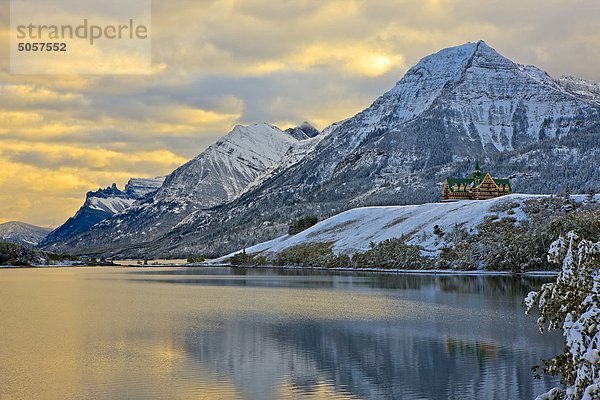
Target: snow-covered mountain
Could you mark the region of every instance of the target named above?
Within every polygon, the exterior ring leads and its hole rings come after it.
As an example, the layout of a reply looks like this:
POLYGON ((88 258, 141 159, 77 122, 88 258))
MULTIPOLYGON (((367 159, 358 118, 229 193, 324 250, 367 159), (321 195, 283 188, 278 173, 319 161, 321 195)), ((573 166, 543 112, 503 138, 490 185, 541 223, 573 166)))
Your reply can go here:
POLYGON ((139 201, 156 192, 166 178, 164 177, 159 177, 155 178, 131 178, 122 192, 115 184, 106 188, 88 192, 84 203, 73 217, 69 218, 66 222, 54 230, 49 234, 40 242, 40 246, 49 246, 62 241, 67 240, 90 229, 94 225, 114 215, 122 212, 132 206, 135 202, 139 201))
POLYGON ((305 121, 297 127, 286 129, 286 132, 294 137, 299 140, 303 140, 317 137, 321 132, 313 126, 309 122, 305 121))
POLYGON ((245 127, 240 125, 234 127, 232 131, 194 159, 174 171, 166 180, 154 197, 155 202, 180 202, 182 209, 193 204, 198 208, 207 208, 230 201, 239 195, 247 186, 274 164, 278 162, 284 154, 300 140, 291 134, 287 134, 276 127, 268 124, 262 123, 245 127))
POLYGON ((222 254, 230 250, 250 245, 261 239, 270 239, 284 232, 289 220, 304 215, 329 216, 357 206, 372 205, 414 204, 438 200, 444 177, 468 174, 475 159, 495 176, 511 177, 514 190, 526 193, 559 193, 567 187, 583 192, 600 185, 600 169, 597 162, 600 152, 600 110, 594 84, 573 79, 556 80, 535 67, 517 64, 502 56, 482 41, 442 50, 422 59, 389 91, 376 100, 370 107, 350 118, 325 129, 327 133, 310 154, 294 165, 279 172, 235 201, 212 213, 205 213, 166 236, 162 250, 222 254), (199 245, 197 237, 210 238, 199 245))
POLYGON ((52 229, 36 226, 22 222, 12 221, 0 224, 0 241, 2 241, 29 246, 36 246, 52 229))
POLYGON ((302 150, 295 150, 303 142, 316 143, 319 132, 307 123, 295 128, 285 131, 266 123, 247 126, 238 125, 226 135, 199 155, 170 174, 156 193, 144 201, 137 203, 125 212, 104 221, 85 235, 77 238, 77 243, 94 246, 119 245, 135 245, 153 240, 167 233, 191 215, 195 215, 204 210, 232 201, 245 191, 255 182, 264 178, 283 162, 291 163, 297 160, 302 150))
MULTIPOLYGON (((324 130, 324 134, 305 141, 286 156, 265 166, 269 172, 261 178, 256 174, 240 197, 234 199, 225 188, 205 191, 188 187, 184 182, 197 182, 197 173, 187 174, 185 170, 175 171, 173 178, 183 189, 159 193, 169 203, 159 202, 145 210, 138 207, 134 226, 129 219, 113 218, 109 231, 96 230, 93 236, 82 237, 67 246, 85 251, 113 252, 133 256, 147 255, 178 256, 193 254, 219 255, 279 236, 285 231, 290 220, 305 215, 330 216, 351 208, 368 205, 397 205, 430 202, 439 199, 441 183, 448 176, 460 176, 469 173, 475 159, 496 177, 511 177, 512 189, 524 193, 558 193, 567 187, 580 192, 600 186, 600 110, 596 84, 574 78, 555 79, 535 67, 518 64, 501 55, 482 41, 445 49, 424 58, 407 72, 397 84, 365 110, 324 130), (186 215, 177 223, 156 230, 145 243, 129 247, 127 237, 143 236, 157 226, 153 216, 155 212, 186 215), (202 193, 202 198, 222 198, 223 202, 209 209, 183 210, 186 200, 202 193)), ((218 177, 231 176, 237 181, 238 174, 224 167, 218 177)))

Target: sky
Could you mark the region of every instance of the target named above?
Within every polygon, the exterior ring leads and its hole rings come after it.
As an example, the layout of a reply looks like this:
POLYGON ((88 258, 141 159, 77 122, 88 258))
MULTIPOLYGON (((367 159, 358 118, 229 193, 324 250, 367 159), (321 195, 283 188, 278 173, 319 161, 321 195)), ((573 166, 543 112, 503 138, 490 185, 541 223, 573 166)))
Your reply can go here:
POLYGON ((152 66, 150 75, 10 75, 9 70, 9 0, 0 0, 0 223, 15 220, 53 227, 61 224, 82 205, 86 192, 115 183, 122 188, 130 177, 150 177, 166 175, 230 131, 237 124, 268 122, 285 129, 306 120, 321 128, 363 110, 402 77, 405 71, 425 56, 444 48, 482 39, 500 53, 518 63, 535 65, 557 77, 567 73, 600 82, 600 3, 596 0, 510 0, 494 1, 440 0, 407 1, 383 0, 199 0, 152 0, 152 66))

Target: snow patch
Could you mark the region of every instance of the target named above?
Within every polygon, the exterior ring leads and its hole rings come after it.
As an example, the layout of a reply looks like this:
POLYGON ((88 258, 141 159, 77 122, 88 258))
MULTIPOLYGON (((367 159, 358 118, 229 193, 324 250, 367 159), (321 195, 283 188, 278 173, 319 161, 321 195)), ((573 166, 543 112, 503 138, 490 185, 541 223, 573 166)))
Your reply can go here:
POLYGON ((136 202, 136 199, 116 197, 101 198, 97 197, 90 197, 88 200, 89 207, 95 210, 104 211, 114 215, 121 212, 130 207, 136 202))

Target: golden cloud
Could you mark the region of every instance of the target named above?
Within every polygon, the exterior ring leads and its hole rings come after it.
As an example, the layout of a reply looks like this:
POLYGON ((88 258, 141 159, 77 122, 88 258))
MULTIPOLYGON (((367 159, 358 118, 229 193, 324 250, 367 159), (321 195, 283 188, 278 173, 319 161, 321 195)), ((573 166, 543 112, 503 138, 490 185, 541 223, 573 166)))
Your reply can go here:
POLYGON ((84 101, 84 96, 80 94, 70 93, 62 93, 42 87, 38 87, 33 85, 23 84, 0 84, 0 96, 7 98, 12 102, 25 102, 29 104, 33 104, 41 102, 53 102, 84 101))
POLYGON ((268 60, 245 64, 239 68, 238 73, 245 75, 256 76, 267 75, 283 71, 306 71, 316 67, 327 66, 352 75, 372 77, 378 77, 394 69, 405 69, 404 57, 400 54, 395 54, 391 51, 377 50, 367 44, 355 43, 346 43, 344 44, 314 44, 306 46, 278 60, 268 60))
POLYGON ((0 168, 3 172, 0 176, 0 221, 13 220, 32 220, 41 225, 56 225, 62 223, 80 207, 86 192, 116 182, 122 187, 132 177, 151 177, 169 172, 188 160, 166 150, 131 153, 122 153, 100 149, 90 149, 58 144, 5 142, 0 150, 0 168))
POLYGON ((307 46, 291 56, 291 64, 300 66, 306 69, 321 65, 330 64, 334 64, 341 65, 346 72, 371 77, 376 77, 386 73, 395 68, 405 68, 404 59, 402 55, 380 49, 376 49, 367 44, 357 43, 343 43, 341 44, 315 44, 307 46))
MULTIPOLYGON (((110 177, 109 166, 114 171, 120 171, 129 178, 131 173, 145 173, 145 171, 136 169, 136 165, 143 163, 150 163, 159 171, 176 167, 186 162, 187 159, 167 150, 131 152, 121 152, 99 148, 79 147, 71 145, 47 143, 25 143, 17 141, 6 141, 0 150, 0 154, 4 159, 17 160, 22 164, 27 164, 28 156, 32 160, 30 163, 46 169, 69 167, 92 170, 106 170, 105 174, 110 177)), ((25 167, 32 165, 21 165, 25 167)))

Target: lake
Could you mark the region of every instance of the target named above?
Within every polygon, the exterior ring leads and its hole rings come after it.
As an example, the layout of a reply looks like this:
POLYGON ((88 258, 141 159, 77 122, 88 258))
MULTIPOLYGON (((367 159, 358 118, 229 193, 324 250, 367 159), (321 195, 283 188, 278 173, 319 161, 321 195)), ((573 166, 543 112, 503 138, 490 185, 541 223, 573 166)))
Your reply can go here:
POLYGON ((562 351, 562 336, 538 333, 534 317, 525 316, 521 303, 527 292, 550 280, 544 277, 399 274, 376 274, 298 270, 152 267, 128 268, 2 269, 0 275, 0 399, 429 399, 531 399, 556 384, 555 378, 533 379, 531 366, 562 351))

